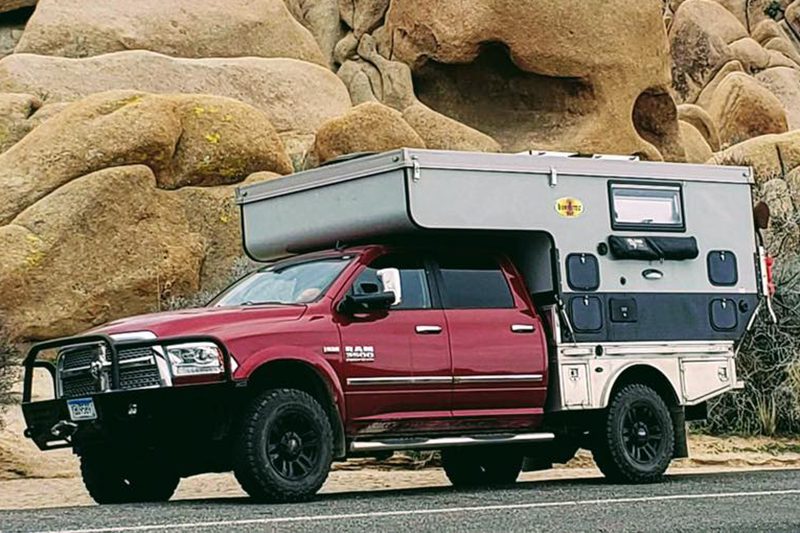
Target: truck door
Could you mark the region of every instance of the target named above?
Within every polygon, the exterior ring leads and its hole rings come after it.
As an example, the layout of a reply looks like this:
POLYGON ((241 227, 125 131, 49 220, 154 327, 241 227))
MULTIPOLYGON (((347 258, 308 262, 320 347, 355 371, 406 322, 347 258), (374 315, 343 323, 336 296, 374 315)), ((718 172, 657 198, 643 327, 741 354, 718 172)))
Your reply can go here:
POLYGON ((435 303, 431 272, 422 258, 412 255, 391 254, 378 258, 358 275, 350 290, 354 294, 374 291, 380 283, 376 271, 385 268, 397 268, 401 273, 402 301, 388 310, 341 317, 340 328, 344 360, 348 431, 362 433, 395 433, 427 431, 439 420, 450 417, 451 369, 448 338, 444 313, 435 303))
POLYGON ((461 428, 478 430, 491 420, 493 428, 502 427, 510 429, 532 428, 540 425, 546 394, 546 343, 541 321, 529 305, 521 278, 505 259, 490 255, 459 256, 447 255, 437 259, 437 275, 449 330, 454 383, 452 403, 453 414, 461 428))

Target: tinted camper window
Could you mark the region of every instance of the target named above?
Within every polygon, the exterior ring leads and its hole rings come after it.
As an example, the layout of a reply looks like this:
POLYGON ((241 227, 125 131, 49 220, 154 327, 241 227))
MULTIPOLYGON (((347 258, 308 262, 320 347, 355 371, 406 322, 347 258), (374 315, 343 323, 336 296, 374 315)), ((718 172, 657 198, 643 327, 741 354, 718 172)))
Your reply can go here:
POLYGON ((611 182, 610 187, 610 195, 612 222, 612 229, 619 230, 680 231, 685 230, 682 204, 681 189, 679 185, 646 185, 611 182))

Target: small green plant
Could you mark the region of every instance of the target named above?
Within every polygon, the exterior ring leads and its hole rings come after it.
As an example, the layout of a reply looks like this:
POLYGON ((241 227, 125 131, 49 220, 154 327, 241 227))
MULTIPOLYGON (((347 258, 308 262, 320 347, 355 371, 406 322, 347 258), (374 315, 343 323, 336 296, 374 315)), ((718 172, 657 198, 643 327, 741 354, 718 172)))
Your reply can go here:
POLYGON ((785 12, 781 4, 778 0, 772 0, 767 6, 764 10, 764 13, 771 18, 777 20, 785 12))

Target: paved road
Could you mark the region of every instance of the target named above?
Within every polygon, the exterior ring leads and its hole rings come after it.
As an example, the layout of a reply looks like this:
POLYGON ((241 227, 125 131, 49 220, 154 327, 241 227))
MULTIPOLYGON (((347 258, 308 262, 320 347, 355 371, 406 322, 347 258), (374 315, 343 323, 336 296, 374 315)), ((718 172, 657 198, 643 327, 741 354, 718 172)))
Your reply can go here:
POLYGON ((293 532, 434 532, 597 531, 601 532, 650 531, 800 532, 800 469, 723 474, 673 476, 663 483, 649 486, 620 486, 607 484, 601 479, 565 480, 518 484, 500 489, 462 490, 443 488, 328 494, 311 503, 290 505, 255 505, 242 498, 173 501, 169 503, 0 512, 0 531, 94 532, 99 531, 135 532, 140 531, 270 531, 293 532))

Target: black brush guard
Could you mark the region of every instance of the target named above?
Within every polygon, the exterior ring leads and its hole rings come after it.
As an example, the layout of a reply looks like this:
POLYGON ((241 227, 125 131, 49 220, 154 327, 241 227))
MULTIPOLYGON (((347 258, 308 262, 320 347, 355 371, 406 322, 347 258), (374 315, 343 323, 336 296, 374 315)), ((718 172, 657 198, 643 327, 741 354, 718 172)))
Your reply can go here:
MULTIPOLYGON (((34 369, 45 368, 51 375, 55 388, 58 379, 56 366, 52 362, 36 360, 42 351, 84 346, 105 345, 110 363, 110 390, 91 394, 92 398, 98 403, 98 415, 114 413, 117 419, 123 407, 133 401, 139 402, 143 399, 154 407, 163 404, 165 417, 180 411, 179 407, 185 404, 189 409, 198 402, 212 402, 220 406, 218 390, 223 394, 232 388, 233 381, 230 355, 222 342, 213 336, 186 336, 140 340, 116 341, 104 334, 60 338, 38 343, 31 347, 23 362, 24 372, 22 407, 26 423, 25 436, 31 438, 41 450, 69 447, 73 445, 70 436, 54 434, 52 430, 56 423, 71 424, 66 403, 67 399, 61 398, 32 402, 34 369), (123 349, 152 348, 157 346, 165 349, 169 346, 197 342, 209 342, 215 344, 223 355, 223 373, 218 381, 169 387, 137 389, 120 389, 120 376, 119 351, 123 349)), ((167 367, 171 370, 171 366, 167 360, 167 367)), ((83 425, 97 425, 91 422, 83 425)))

